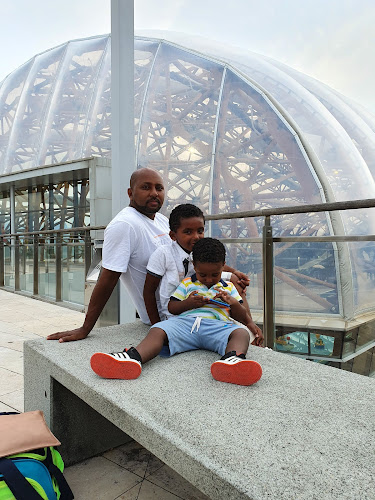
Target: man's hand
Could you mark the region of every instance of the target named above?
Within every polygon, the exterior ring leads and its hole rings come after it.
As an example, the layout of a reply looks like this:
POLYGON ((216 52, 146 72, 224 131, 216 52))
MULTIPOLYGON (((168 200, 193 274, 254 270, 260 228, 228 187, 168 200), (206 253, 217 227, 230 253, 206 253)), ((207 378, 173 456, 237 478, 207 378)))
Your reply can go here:
POLYGON ((69 331, 65 331, 52 334, 47 337, 47 340, 57 340, 60 342, 66 342, 85 339, 93 328, 119 279, 121 273, 102 268, 99 278, 96 284, 91 297, 85 319, 82 327, 69 331))
POLYGON ((47 335, 47 340, 58 340, 60 343, 85 339, 87 336, 89 332, 88 332, 82 327, 76 329, 68 331, 60 332, 55 333, 48 336, 47 335))
POLYGON ((241 294, 246 291, 247 286, 249 286, 250 282, 250 281, 247 275, 239 271, 236 271, 232 273, 230 280, 234 285, 237 289, 240 294, 241 294))

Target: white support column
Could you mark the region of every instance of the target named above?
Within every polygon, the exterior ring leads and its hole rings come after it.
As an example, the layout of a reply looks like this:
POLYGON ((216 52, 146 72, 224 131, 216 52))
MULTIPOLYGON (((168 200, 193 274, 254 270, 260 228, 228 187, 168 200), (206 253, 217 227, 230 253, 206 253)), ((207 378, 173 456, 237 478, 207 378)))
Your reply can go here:
POLYGON ((14 184, 11 184, 10 187, 10 230, 11 234, 16 232, 15 215, 15 189, 14 184))
MULTIPOLYGON (((13 182, 10 186, 10 232, 12 233, 16 233, 15 212, 15 188, 13 182)), ((15 237, 11 237, 11 250, 10 254, 11 264, 11 268, 13 271, 15 264, 15 237)))
MULTIPOLYGON (((127 194, 130 176, 135 169, 134 114, 134 0, 111 0, 111 130, 112 166, 112 216, 116 215, 121 209, 128 205, 129 200, 127 194)), ((120 323, 135 321, 135 310, 125 288, 120 286, 120 323)))

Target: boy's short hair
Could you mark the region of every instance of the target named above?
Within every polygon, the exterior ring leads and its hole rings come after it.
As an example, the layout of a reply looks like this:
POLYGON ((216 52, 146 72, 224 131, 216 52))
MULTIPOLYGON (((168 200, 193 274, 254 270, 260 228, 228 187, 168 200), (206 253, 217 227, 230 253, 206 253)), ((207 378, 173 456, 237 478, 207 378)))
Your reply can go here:
POLYGON ((225 262, 226 253, 225 248, 221 241, 213 238, 208 237, 201 239, 194 244, 192 252, 193 262, 214 263, 225 262))
POLYGON ((201 209, 196 206, 192 204, 186 203, 188 204, 183 204, 179 205, 172 210, 169 217, 169 222, 170 230, 174 232, 180 227, 181 223, 181 219, 184 219, 194 217, 198 217, 203 219, 203 222, 205 222, 205 218, 203 213, 201 209))

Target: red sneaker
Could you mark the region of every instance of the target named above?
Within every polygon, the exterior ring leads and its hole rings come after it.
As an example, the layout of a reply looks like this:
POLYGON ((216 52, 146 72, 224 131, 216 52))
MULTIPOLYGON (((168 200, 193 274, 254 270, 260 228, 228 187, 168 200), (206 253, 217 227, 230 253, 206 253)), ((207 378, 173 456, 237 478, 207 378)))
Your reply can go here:
POLYGON ((211 372, 214 379, 218 381, 240 385, 248 386, 257 382, 262 377, 262 369, 260 364, 256 361, 244 359, 235 355, 230 356, 225 358, 225 354, 223 358, 215 362, 211 366, 211 372))
POLYGON ((115 353, 95 353, 91 358, 90 362, 92 370, 98 375, 103 378, 116 379, 122 379, 129 380, 138 378, 141 373, 142 369, 140 361, 136 360, 129 356, 126 351, 115 353))

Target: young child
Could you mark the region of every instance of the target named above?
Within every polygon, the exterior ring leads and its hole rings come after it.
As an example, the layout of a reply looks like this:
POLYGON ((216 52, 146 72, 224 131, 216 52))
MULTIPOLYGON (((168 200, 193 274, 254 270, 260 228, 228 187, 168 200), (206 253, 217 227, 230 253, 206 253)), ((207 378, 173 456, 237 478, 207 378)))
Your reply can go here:
MULTIPOLYGON (((184 277, 192 275, 194 271, 191 254, 195 243, 204 237, 204 228, 205 220, 203 212, 196 206, 192 204, 181 204, 173 209, 169 217, 170 235, 172 241, 171 245, 159 246, 150 257, 147 267, 147 273, 143 293, 146 309, 152 325, 171 316, 168 310, 168 304, 170 297, 184 277)), ((260 345, 264 339, 261 330, 252 320, 244 291, 241 295, 250 317, 250 322, 246 325, 254 335, 256 345, 260 345)), ((230 281, 233 274, 247 286, 248 282, 247 275, 225 265, 221 278, 230 281)))
POLYGON ((225 247, 218 239, 204 238, 195 243, 193 249, 193 263, 195 274, 183 280, 172 295, 168 307, 173 316, 152 326, 144 340, 137 346, 119 353, 95 353, 91 359, 91 367, 96 374, 104 378, 131 379, 138 378, 142 370, 142 365, 158 355, 168 340, 170 355, 197 349, 207 349, 218 353, 223 357, 212 364, 211 371, 213 378, 218 381, 248 386, 255 383, 261 378, 262 372, 261 366, 255 361, 245 359, 250 339, 248 331, 229 320, 230 316, 244 324, 249 322, 249 316, 234 285, 221 279, 221 275, 225 262, 225 247))

